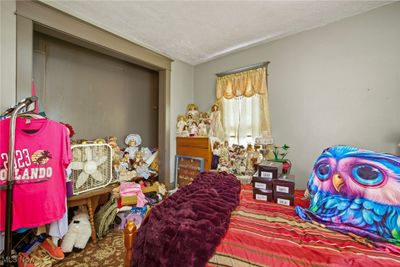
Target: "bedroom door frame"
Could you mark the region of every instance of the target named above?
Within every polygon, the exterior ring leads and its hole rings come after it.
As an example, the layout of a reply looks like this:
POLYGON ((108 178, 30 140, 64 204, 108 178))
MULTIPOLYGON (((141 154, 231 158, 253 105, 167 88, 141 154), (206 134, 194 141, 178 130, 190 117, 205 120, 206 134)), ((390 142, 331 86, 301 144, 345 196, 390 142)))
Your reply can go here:
POLYGON ((87 22, 51 7, 43 3, 32 0, 27 1, 17 1, 16 5, 17 27, 17 41, 16 45, 17 49, 16 84, 16 101, 25 97, 30 96, 33 62, 33 32, 37 31, 80 46, 153 70, 159 72, 159 101, 158 128, 159 166, 159 175, 161 182, 164 182, 169 189, 170 185, 170 112, 171 92, 170 88, 171 72, 171 64, 173 60, 141 46, 87 22))

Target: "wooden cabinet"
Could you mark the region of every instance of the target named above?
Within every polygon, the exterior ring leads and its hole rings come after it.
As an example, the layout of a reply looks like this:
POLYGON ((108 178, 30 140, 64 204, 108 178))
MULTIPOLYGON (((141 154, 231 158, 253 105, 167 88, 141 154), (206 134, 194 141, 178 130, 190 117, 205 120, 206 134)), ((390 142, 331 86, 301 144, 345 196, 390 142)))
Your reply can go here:
POLYGON ((208 137, 177 137, 176 142, 177 147, 176 148, 176 155, 198 157, 204 158, 204 171, 207 171, 211 169, 212 154, 211 145, 208 137))

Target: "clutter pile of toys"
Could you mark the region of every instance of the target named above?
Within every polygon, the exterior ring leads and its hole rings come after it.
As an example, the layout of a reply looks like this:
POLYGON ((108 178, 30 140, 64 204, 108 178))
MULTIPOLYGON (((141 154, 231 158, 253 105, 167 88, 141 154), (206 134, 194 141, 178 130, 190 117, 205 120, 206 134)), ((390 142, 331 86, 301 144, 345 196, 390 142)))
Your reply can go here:
POLYGON ((179 115, 177 119, 177 126, 176 135, 180 137, 208 137, 215 137, 221 140, 225 140, 225 135, 221 120, 221 115, 218 104, 213 105, 210 112, 199 112, 197 105, 193 104, 189 104, 187 107, 187 111, 185 115, 179 115))

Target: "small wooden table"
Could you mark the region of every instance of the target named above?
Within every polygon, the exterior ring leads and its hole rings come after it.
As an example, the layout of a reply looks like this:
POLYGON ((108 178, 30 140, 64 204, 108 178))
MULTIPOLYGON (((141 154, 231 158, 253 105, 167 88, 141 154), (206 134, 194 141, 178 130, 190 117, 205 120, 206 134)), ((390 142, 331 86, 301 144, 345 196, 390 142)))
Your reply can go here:
POLYGON ((84 193, 68 198, 68 207, 75 207, 79 206, 86 205, 88 209, 89 217, 90 222, 92 231, 91 236, 93 243, 97 243, 97 241, 94 223, 94 212, 95 212, 101 198, 107 194, 111 193, 114 188, 118 186, 117 184, 112 184, 103 188, 92 191, 85 193, 84 193))

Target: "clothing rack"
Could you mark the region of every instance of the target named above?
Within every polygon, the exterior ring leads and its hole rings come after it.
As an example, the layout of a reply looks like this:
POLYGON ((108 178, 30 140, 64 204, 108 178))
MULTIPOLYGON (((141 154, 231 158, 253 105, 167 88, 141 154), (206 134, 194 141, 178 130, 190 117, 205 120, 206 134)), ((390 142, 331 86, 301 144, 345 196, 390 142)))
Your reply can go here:
POLYGON ((268 61, 260 63, 259 63, 247 66, 234 69, 218 73, 215 74, 217 75, 215 76, 220 77, 228 75, 235 74, 241 72, 255 69, 263 67, 267 67, 270 62, 268 61))
POLYGON ((27 110, 32 103, 36 104, 38 98, 37 96, 33 96, 24 99, 19 102, 15 106, 8 109, 3 113, 1 115, 6 117, 10 117, 9 138, 8 163, 8 176, 6 188, 6 207, 5 230, 5 239, 4 260, 5 266, 9 267, 13 265, 11 260, 12 248, 12 219, 13 195, 13 191, 15 180, 13 179, 14 175, 14 168, 13 164, 14 160, 15 135, 16 123, 16 118, 21 114, 28 111, 27 110))

